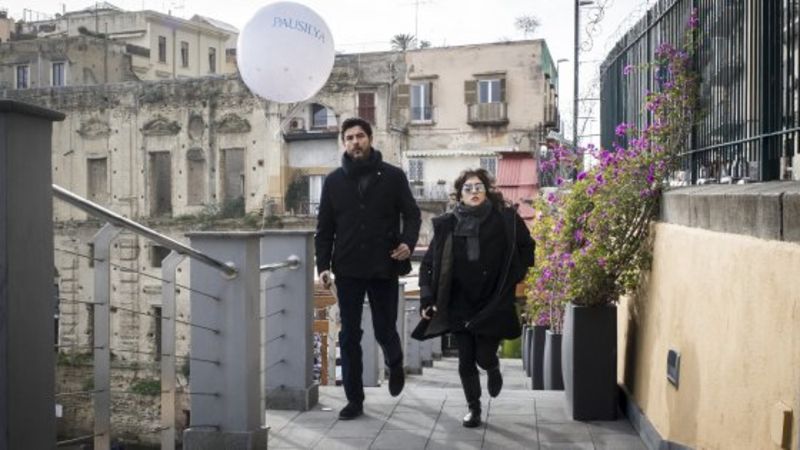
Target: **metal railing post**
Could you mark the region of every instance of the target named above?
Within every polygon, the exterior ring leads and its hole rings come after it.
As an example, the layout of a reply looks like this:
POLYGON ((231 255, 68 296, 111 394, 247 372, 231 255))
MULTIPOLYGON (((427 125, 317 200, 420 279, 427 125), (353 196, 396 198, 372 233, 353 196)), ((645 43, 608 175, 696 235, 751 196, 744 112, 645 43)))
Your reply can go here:
POLYGON ((405 328, 406 330, 405 303, 405 289, 406 281, 400 279, 398 289, 398 303, 396 327, 400 340, 401 348, 403 352, 403 367, 405 367, 407 338, 405 328))
POLYGON ((271 230, 263 232, 260 242, 261 280, 262 289, 261 302, 262 323, 261 328, 261 381, 264 408, 307 411, 318 402, 318 386, 313 379, 314 350, 313 345, 313 312, 314 308, 313 289, 313 230, 271 230))
POLYGON ((184 433, 183 449, 236 448, 247 449, 266 448, 267 432, 263 425, 264 412, 260 410, 261 389, 259 369, 260 360, 259 279, 259 247, 260 233, 246 232, 196 232, 187 234, 193 247, 204 253, 217 255, 223 261, 228 261, 239 270, 235 278, 223 276, 217 269, 192 259, 190 265, 191 286, 198 291, 213 294, 217 299, 213 300, 192 291, 190 295, 191 318, 195 325, 191 330, 190 381, 191 403, 191 425, 184 433), (209 332, 209 328, 219 330, 219 333, 209 332))
POLYGON ((92 239, 94 247, 94 299, 93 312, 94 318, 93 329, 94 381, 93 405, 94 409, 94 449, 102 450, 110 448, 111 429, 110 416, 111 411, 110 398, 110 275, 111 271, 110 258, 110 249, 112 241, 123 231, 107 222, 92 239))
POLYGON ((406 326, 405 331, 406 337, 405 360, 405 372, 412 374, 422 374, 421 346, 421 342, 411 337, 411 334, 420 320, 419 311, 420 300, 417 298, 406 297, 405 302, 404 309, 406 321, 406 326))
POLYGON ((176 391, 176 321, 176 268, 186 257, 173 250, 169 255, 162 260, 162 280, 161 339, 160 347, 161 373, 161 450, 174 450, 176 438, 175 415, 176 391))

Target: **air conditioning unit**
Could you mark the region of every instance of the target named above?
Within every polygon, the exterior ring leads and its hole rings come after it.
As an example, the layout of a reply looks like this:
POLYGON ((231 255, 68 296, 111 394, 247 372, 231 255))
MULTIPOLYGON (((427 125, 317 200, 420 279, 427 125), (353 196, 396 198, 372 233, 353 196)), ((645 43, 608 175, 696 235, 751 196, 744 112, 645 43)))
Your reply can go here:
POLYGON ((300 118, 292 118, 289 123, 289 131, 304 131, 305 129, 304 119, 300 118))

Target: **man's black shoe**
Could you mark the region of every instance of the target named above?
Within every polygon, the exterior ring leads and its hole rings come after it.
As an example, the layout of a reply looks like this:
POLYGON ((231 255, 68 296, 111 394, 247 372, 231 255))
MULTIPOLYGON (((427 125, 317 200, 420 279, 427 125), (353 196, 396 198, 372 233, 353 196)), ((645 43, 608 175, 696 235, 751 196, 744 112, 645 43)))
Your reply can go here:
POLYGON ((389 390, 390 394, 394 397, 399 395, 402 391, 404 387, 405 380, 404 373, 404 369, 401 365, 400 367, 390 368, 389 375, 389 390))
POLYGON ((476 409, 470 408, 466 416, 463 418, 462 425, 467 428, 475 428, 481 426, 481 413, 480 409, 476 409))
POLYGON ((357 418, 363 414, 363 404, 349 403, 339 411, 339 420, 351 420, 357 418))
POLYGON ((491 397, 497 397, 501 391, 503 384, 503 379, 498 365, 498 367, 495 368, 488 371, 488 378, 487 385, 488 391, 491 397))

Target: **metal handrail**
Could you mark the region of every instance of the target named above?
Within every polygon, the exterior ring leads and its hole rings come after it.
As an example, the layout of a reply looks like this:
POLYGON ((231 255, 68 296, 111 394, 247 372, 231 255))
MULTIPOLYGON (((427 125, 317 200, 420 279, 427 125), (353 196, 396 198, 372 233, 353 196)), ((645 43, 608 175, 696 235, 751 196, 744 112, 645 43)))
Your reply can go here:
POLYGON ((233 264, 220 261, 199 251, 118 214, 57 185, 53 184, 54 196, 84 211, 93 216, 101 218, 116 226, 130 230, 178 253, 193 258, 210 266, 218 269, 228 276, 235 277, 239 272, 233 264))
POLYGON ((265 264, 260 266, 260 271, 264 272, 265 271, 271 272, 283 268, 288 268, 293 270, 299 268, 300 264, 300 258, 295 255, 290 255, 286 260, 282 262, 265 264))

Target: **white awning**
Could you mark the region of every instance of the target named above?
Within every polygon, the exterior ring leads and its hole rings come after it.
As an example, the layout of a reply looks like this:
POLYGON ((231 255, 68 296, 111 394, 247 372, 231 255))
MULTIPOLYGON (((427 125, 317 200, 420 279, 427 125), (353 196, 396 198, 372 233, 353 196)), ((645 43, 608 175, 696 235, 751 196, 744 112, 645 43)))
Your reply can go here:
POLYGON ((500 152, 514 151, 516 149, 509 147, 484 147, 486 148, 468 150, 462 149, 444 149, 422 150, 412 150, 404 152, 403 155, 406 158, 426 158, 449 157, 459 157, 463 156, 470 157, 495 156, 500 152))

